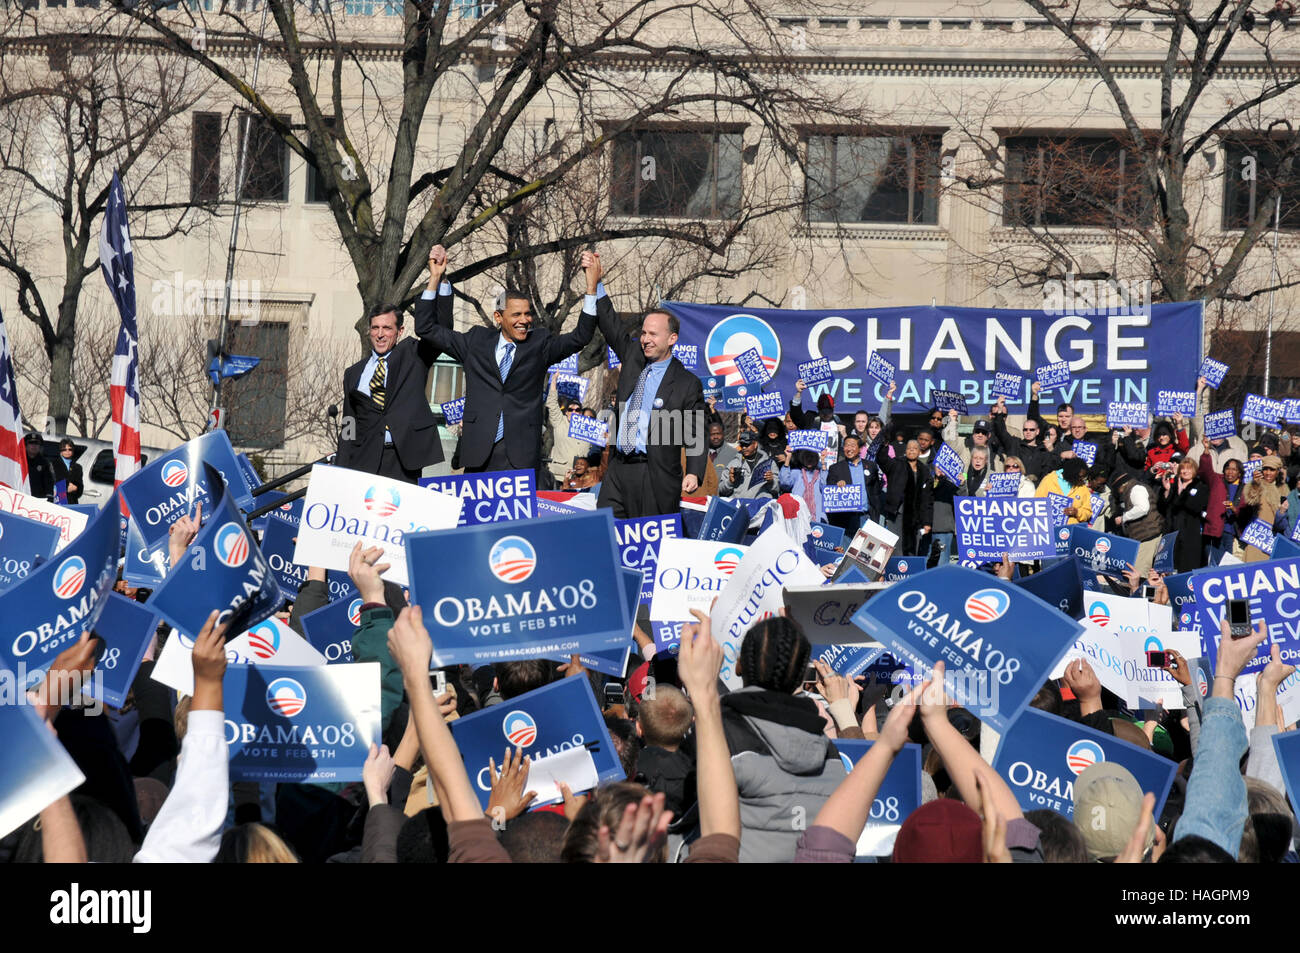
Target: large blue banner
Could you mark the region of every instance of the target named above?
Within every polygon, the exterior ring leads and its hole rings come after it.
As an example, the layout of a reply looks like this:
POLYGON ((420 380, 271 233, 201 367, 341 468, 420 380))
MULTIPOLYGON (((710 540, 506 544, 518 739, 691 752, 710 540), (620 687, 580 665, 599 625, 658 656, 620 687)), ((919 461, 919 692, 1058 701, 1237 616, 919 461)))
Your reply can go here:
POLYGON ((949 694, 1001 733, 1019 716, 1082 629, 1080 624, 1021 588, 972 569, 952 566, 936 568, 914 578, 900 581, 863 605, 853 617, 853 624, 890 649, 892 655, 915 671, 925 671, 941 660, 945 663, 944 685, 949 694))
POLYGON ((359 781, 371 745, 381 742, 380 674, 378 662, 343 665, 307 667, 228 665, 223 682, 225 737, 228 746, 230 779, 261 782, 359 781))
POLYGON ((703 345, 702 375, 723 375, 729 387, 744 381, 736 358, 755 347, 774 378, 768 389, 792 393, 799 365, 827 357, 835 379, 809 388, 812 398, 830 392, 840 408, 878 407, 887 388, 868 374, 868 357, 876 352, 897 366, 900 385, 895 397, 894 412, 918 412, 930 406, 934 390, 960 391, 974 413, 986 412, 994 401, 996 372, 1014 373, 1062 361, 1069 361, 1070 381, 1053 392, 1053 399, 1072 403, 1077 413, 1101 413, 1110 401, 1153 401, 1159 389, 1184 390, 1193 386, 1201 360, 1202 306, 1199 302, 1155 305, 1138 313, 1069 313, 941 307, 828 310, 747 309, 729 305, 705 305, 670 301, 663 304, 681 320, 681 340, 703 345))
MULTIPOLYGON (((1287 793, 1293 806, 1300 803, 1300 731, 1289 731, 1275 734, 1271 737, 1275 753, 1282 772, 1287 793)), ((0 831, 4 828, 0 823, 0 831)))
POLYGON ((534 517, 535 472, 531 470, 519 470, 437 477, 421 478, 418 485, 461 499, 462 505, 459 526, 478 525, 486 523, 530 519, 534 517))
POLYGON ((503 525, 493 524, 407 534, 404 538, 410 582, 410 602, 422 606, 424 622, 433 642, 433 667, 464 663, 479 664, 561 654, 590 653, 623 645, 631 629, 610 509, 601 510, 503 525))
POLYGON ((94 627, 116 578, 120 539, 119 500, 115 493, 77 536, 48 561, 33 569, 22 581, 0 594, 0 668, 29 676, 47 668, 58 654, 94 627))
POLYGON ((166 541, 171 524, 184 515, 191 514, 197 504, 202 504, 204 515, 212 510, 214 497, 222 488, 212 486, 206 479, 204 465, 210 465, 218 471, 237 507, 253 509, 253 498, 242 469, 224 430, 216 430, 189 441, 178 448, 155 459, 121 484, 120 493, 132 519, 139 527, 144 544, 151 549, 166 541))
POLYGON ((27 578, 38 562, 47 559, 53 554, 60 540, 60 532, 58 527, 0 510, 0 593, 27 578))
POLYGON ((191 637, 197 637, 212 610, 219 610, 218 624, 226 624, 228 633, 239 633, 270 617, 285 599, 265 556, 259 548, 230 495, 221 488, 221 477, 210 468, 206 476, 220 495, 210 511, 205 507, 205 523, 178 565, 173 567, 149 599, 148 605, 175 628, 191 637))
POLYGON ((534 760, 580 746, 588 747, 601 783, 625 779, 625 775, 588 680, 584 678, 564 678, 552 683, 450 723, 451 730, 465 764, 471 782, 485 810, 491 791, 489 759, 500 761, 503 751, 516 746, 534 760))
POLYGON ((1027 709, 1001 738, 992 766, 1009 784, 1023 810, 1050 809, 1072 819, 1074 808, 1074 783, 1077 776, 1094 763, 1109 762, 1121 765, 1131 772, 1143 791, 1156 794, 1154 817, 1159 818, 1178 766, 1176 762, 1130 743, 1072 721, 1034 709, 1027 709))
POLYGON ((151 643, 158 627, 158 617, 145 606, 116 592, 108 592, 102 611, 94 627, 94 633, 105 641, 105 648, 96 666, 88 694, 99 698, 108 705, 119 708, 124 704, 144 655, 151 643))

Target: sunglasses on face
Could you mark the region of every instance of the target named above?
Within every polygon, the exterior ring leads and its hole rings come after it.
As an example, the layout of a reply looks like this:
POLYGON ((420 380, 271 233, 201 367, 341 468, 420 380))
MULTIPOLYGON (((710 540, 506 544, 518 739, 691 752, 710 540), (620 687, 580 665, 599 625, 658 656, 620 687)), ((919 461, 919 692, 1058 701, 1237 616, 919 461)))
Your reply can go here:
POLYGON ((1020 465, 1009 465, 1005 468, 1008 470, 1016 470, 1018 471, 1022 469, 1020 465))

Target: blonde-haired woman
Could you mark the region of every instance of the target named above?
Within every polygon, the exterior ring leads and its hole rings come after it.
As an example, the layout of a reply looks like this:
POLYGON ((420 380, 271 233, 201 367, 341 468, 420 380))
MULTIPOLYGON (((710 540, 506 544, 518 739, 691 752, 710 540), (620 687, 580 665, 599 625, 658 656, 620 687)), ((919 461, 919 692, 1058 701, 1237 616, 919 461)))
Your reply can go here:
POLYGON ((271 829, 259 823, 247 823, 234 826, 222 834, 221 845, 214 862, 219 863, 298 863, 299 859, 294 851, 271 829))
MULTIPOLYGON (((1248 484, 1241 493, 1237 521, 1239 531, 1243 531, 1254 519, 1262 520, 1271 528, 1274 524, 1281 501, 1281 493, 1276 482, 1277 475, 1281 468, 1281 459, 1273 454, 1263 458, 1255 480, 1248 484)), ((1242 544, 1245 550, 1243 558, 1246 562, 1269 560, 1269 554, 1252 545, 1242 544)))
POLYGON ((1006 456, 1004 464, 1004 472, 1011 473, 1018 473, 1022 476, 1017 493, 1018 498, 1031 498, 1036 496, 1036 482, 1034 477, 1026 471, 1022 459, 1017 456, 1006 456))

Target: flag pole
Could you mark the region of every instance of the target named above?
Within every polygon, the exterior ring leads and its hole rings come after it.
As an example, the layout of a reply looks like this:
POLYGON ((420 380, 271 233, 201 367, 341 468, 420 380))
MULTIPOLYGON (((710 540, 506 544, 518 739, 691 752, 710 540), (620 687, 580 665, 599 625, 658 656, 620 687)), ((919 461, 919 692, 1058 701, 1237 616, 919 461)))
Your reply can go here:
POLYGON ((1265 347, 1265 364, 1263 386, 1263 397, 1270 397, 1271 361, 1272 340, 1274 319, 1274 301, 1275 291, 1280 275, 1278 268, 1278 243, 1280 223, 1280 211, 1281 191, 1276 195, 1272 250, 1272 263, 1270 273, 1270 286, 1268 298, 1268 311, 1265 347))
MULTIPOLYGON (((251 114, 245 117, 240 137, 231 232, 229 240, 218 335, 217 374, 213 387, 209 418, 210 429, 225 429, 224 415, 217 416, 222 400, 224 359, 227 343, 235 262, 241 217, 242 198, 247 174, 248 156, 253 123, 251 114)), ((263 0, 263 16, 259 31, 251 82, 251 88, 256 90, 269 5, 263 0)))

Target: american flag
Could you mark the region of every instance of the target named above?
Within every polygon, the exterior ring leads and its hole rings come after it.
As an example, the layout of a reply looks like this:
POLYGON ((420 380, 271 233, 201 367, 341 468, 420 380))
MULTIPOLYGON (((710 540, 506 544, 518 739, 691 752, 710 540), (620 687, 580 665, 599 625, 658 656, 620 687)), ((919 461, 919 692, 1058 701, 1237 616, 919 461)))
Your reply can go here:
POLYGON ((0 314, 0 483, 30 494, 26 452, 23 437, 16 385, 9 343, 3 322, 4 315, 0 314))
POLYGON ((140 469, 138 362, 138 339, 132 250, 128 231, 123 187, 115 171, 99 240, 99 251, 101 270, 117 305, 122 320, 112 361, 110 394, 115 460, 115 486, 140 469))

